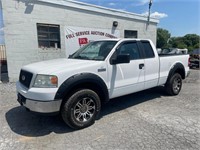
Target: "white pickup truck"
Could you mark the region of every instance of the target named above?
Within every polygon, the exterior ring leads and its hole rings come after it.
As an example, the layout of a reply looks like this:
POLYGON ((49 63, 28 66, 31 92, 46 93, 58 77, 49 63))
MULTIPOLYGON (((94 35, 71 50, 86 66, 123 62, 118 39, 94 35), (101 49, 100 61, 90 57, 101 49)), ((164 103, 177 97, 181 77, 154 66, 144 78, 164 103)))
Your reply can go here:
POLYGON ((102 103, 108 102, 110 99, 121 96, 158 86, 165 86, 167 92, 171 95, 178 95, 182 86, 182 79, 184 79, 188 76, 189 70, 188 63, 189 55, 165 55, 159 56, 154 45, 150 40, 132 39, 107 39, 105 40, 93 41, 78 50, 67 59, 58 59, 40 62, 24 66, 21 70, 19 80, 16 85, 18 96, 18 100, 21 105, 25 106, 28 110, 41 113, 60 113, 65 123, 69 126, 76 129, 84 128, 94 123, 96 118, 100 111, 102 103))

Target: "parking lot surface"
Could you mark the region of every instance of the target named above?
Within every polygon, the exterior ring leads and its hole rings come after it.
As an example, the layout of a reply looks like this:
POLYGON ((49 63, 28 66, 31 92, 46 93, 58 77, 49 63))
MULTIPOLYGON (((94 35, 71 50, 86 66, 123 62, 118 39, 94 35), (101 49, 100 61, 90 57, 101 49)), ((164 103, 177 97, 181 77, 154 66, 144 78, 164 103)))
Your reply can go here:
POLYGON ((191 74, 184 82, 181 93, 177 96, 167 96, 162 87, 159 87, 133 94, 115 99, 112 100, 103 107, 100 117, 95 123, 95 124, 85 129, 79 130, 73 130, 66 126, 58 116, 43 116, 29 112, 19 105, 16 99, 15 83, 0 84, 0 150, 49 150, 53 149, 60 150, 64 149, 69 150, 73 149, 90 150, 96 149, 103 150, 121 149, 142 150, 171 150, 175 149, 180 150, 194 150, 200 149, 200 77, 200 70, 191 70, 191 74))

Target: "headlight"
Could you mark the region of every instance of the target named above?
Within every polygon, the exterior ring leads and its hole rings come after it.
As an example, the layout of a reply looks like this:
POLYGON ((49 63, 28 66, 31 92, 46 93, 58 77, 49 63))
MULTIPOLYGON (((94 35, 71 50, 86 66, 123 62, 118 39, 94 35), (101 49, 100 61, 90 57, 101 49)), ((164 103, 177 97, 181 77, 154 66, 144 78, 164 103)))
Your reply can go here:
POLYGON ((58 80, 57 76, 51 75, 37 75, 33 86, 35 87, 42 88, 54 88, 58 86, 58 80))

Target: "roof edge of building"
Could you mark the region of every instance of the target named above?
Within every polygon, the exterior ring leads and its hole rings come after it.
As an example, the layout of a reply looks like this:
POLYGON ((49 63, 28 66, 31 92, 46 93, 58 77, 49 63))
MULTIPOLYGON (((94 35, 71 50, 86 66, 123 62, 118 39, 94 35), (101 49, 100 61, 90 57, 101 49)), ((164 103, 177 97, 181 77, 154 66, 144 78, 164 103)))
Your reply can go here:
MULTIPOLYGON (((84 10, 92 11, 94 12, 106 14, 115 16, 119 17, 123 17, 133 19, 145 21, 147 21, 147 17, 142 15, 125 11, 114 9, 104 7, 90 4, 76 1, 72 0, 38 0, 38 1, 46 3, 52 3, 50 4, 60 5, 68 7, 76 8, 84 10)), ((159 19, 150 17, 150 21, 151 23, 155 23, 157 24, 159 23, 159 19)))

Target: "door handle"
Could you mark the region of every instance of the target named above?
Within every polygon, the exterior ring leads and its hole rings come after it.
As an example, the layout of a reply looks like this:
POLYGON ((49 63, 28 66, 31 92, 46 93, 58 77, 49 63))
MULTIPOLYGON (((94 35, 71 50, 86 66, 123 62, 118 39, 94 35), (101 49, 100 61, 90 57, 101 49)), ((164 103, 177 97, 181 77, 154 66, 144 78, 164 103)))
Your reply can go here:
POLYGON ((144 64, 139 64, 139 69, 143 69, 144 68, 144 64))

